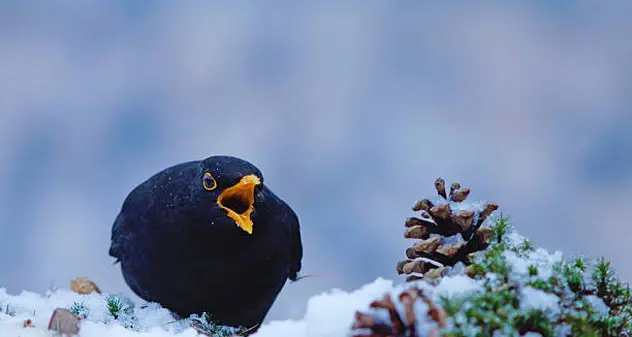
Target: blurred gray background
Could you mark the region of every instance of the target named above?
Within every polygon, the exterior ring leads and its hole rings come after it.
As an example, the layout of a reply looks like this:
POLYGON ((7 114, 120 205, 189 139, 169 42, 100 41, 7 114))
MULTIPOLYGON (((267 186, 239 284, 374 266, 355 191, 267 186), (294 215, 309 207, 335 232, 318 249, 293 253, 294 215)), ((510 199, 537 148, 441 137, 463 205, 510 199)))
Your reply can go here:
POLYGON ((89 276, 105 291, 131 294, 107 253, 111 225, 127 192, 149 176, 170 165, 215 154, 234 154, 257 164, 269 185, 293 206, 301 218, 305 248, 304 271, 317 276, 286 286, 268 319, 301 318, 308 297, 335 287, 350 290, 381 276, 397 280, 394 267, 408 243, 402 239, 403 223, 416 199, 434 195, 433 180, 439 176, 472 187, 471 199, 496 200, 520 231, 537 244, 570 255, 579 253, 610 258, 624 279, 632 279, 629 249, 632 199, 632 23, 629 19, 631 3, 569 1, 427 5, 410 2, 368 1, 362 5, 298 4, 289 1, 222 4, 205 2, 66 1, 46 2, 0 0, 0 284, 14 294, 24 289, 41 292, 52 286, 67 287, 72 276, 89 276))

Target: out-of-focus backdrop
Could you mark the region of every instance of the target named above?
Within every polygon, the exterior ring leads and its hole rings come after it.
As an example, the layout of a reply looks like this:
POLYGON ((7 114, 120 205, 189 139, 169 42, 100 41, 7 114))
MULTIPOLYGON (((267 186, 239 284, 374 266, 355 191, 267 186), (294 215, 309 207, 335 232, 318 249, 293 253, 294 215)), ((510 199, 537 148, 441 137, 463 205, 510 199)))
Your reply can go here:
POLYGON ((296 4, 292 2, 262 3, 83 1, 0 1, 0 285, 15 293, 25 289, 42 292, 52 286, 67 287, 72 276, 88 276, 107 292, 131 294, 108 253, 110 227, 126 194, 144 179, 169 165, 215 154, 233 154, 254 162, 263 172, 268 184, 294 207, 302 221, 305 252, 304 273, 318 275, 286 286, 268 319, 301 318, 308 296, 333 288, 352 289, 381 276, 396 279, 394 266, 408 244, 402 237, 402 225, 416 199, 434 195, 433 180, 439 176, 468 185, 473 191, 470 198, 496 200, 521 232, 548 249, 610 258, 624 279, 632 280, 629 247, 632 197, 632 22, 629 18, 631 3, 550 1, 507 4, 428 5, 409 2, 365 2, 361 5, 296 4))

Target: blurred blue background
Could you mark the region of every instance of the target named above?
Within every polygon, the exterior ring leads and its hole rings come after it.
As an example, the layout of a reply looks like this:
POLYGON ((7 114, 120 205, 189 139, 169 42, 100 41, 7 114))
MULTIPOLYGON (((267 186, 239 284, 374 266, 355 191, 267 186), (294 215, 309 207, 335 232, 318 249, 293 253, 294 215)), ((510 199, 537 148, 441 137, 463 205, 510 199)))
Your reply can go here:
POLYGON ((632 196, 632 22, 628 19, 632 3, 570 1, 425 5, 412 2, 369 1, 359 5, 264 3, 81 1, 32 2, 0 0, 0 284, 14 293, 24 289, 42 292, 52 286, 67 287, 74 276, 89 276, 105 291, 130 293, 108 252, 111 225, 126 194, 144 179, 167 166, 216 154, 233 154, 251 161, 263 171, 267 183, 296 209, 302 222, 305 251, 304 272, 319 275, 286 286, 268 319, 301 318, 307 297, 335 287, 349 290, 380 277, 396 278, 394 267, 409 243, 402 240, 403 223, 416 199, 434 195, 433 182, 438 175, 473 188, 471 199, 496 200, 521 232, 548 249, 610 258, 625 280, 632 279, 629 249, 632 196))

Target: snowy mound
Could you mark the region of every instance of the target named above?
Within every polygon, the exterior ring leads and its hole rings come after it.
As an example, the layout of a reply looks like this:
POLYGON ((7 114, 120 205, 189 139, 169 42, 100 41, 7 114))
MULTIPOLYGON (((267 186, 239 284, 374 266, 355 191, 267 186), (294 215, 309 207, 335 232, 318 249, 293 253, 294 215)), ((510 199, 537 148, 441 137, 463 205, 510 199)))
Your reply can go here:
MULTIPOLYGON (((61 289, 42 295, 30 292, 23 292, 17 295, 8 295, 5 289, 0 289, 0 337, 25 337, 54 336, 53 332, 47 329, 51 315, 56 308, 65 308, 83 318, 80 324, 80 337, 172 336, 188 337, 198 335, 197 331, 190 327, 187 320, 176 321, 168 310, 155 303, 148 303, 135 307, 124 298, 94 293, 87 295, 81 295, 67 290, 61 289), (116 314, 112 314, 112 306, 117 307, 116 314), (25 321, 30 321, 30 326, 25 326, 25 321)), ((355 311, 366 308, 371 301, 385 292, 394 288, 391 281, 379 279, 352 293, 334 290, 329 293, 315 296, 309 300, 307 314, 301 321, 277 321, 265 324, 255 336, 346 336, 355 311)))
MULTIPOLYGON (((581 331, 602 331, 604 336, 624 332, 627 322, 621 313, 627 311, 629 289, 615 280, 608 263, 600 261, 590 270, 584 259, 565 261, 559 252, 550 253, 543 249, 533 247, 530 242, 514 232, 503 234, 503 238, 486 250, 475 254, 469 267, 459 266, 437 280, 420 280, 396 285, 391 281, 379 279, 352 292, 337 290, 315 296, 308 301, 306 315, 302 320, 275 321, 264 324, 254 336, 263 337, 291 336, 296 337, 340 337, 353 335, 351 328, 356 311, 368 311, 370 303, 388 293, 395 295, 408 287, 417 287, 434 302, 439 303, 447 314, 447 324, 441 331, 452 336, 485 335, 504 336, 531 335, 553 336, 586 335, 581 331)), ((190 319, 175 321, 169 311, 154 303, 136 305, 121 297, 95 293, 82 295, 66 290, 57 290, 43 295, 27 292, 10 296, 4 289, 0 289, 0 337, 54 336, 48 328, 49 320, 55 308, 66 308, 81 318, 79 335, 84 337, 169 336, 195 336, 199 333, 190 326, 190 319)), ((418 310, 418 324, 417 335, 422 336, 430 332, 437 323, 427 319, 425 310, 418 310)), ((230 336, 229 331, 212 330, 220 336, 230 336)), ((388 318, 377 310, 372 309, 378 317, 388 318)))
POLYGON ((175 323, 169 311, 154 303, 149 303, 141 307, 133 308, 133 304, 122 298, 94 293, 87 295, 82 295, 63 289, 53 291, 43 295, 25 291, 18 295, 12 296, 8 294, 5 289, 0 289, 0 336, 7 337, 54 336, 53 332, 48 330, 49 319, 56 308, 65 308, 82 318, 80 325, 80 336, 90 337, 113 336, 172 336, 176 334, 183 336, 197 336, 195 330, 183 327, 183 323, 175 323))
MULTIPOLYGON (((408 282, 393 282, 381 278, 350 293, 337 289, 312 297, 308 302, 305 316, 300 320, 275 321, 266 323, 252 336, 261 337, 291 336, 296 337, 391 336, 574 336, 627 336, 632 315, 629 286, 618 281, 609 263, 601 259, 592 264, 583 258, 564 260, 560 252, 551 253, 535 246, 512 229, 502 214, 488 229, 494 232, 488 248, 468 255, 468 266, 460 262, 453 266, 448 266, 445 275, 408 282), (423 296, 423 301, 415 299, 414 306, 403 304, 401 294, 412 289, 423 296), (395 306, 387 310, 375 304, 385 298, 393 299, 395 306), (430 317, 430 308, 441 311, 440 319, 430 317), (368 322, 357 325, 359 315, 372 318, 368 322)), ((175 320, 169 311, 154 302, 136 305, 124 297, 94 293, 82 295, 66 290, 56 290, 43 295, 27 292, 12 296, 0 287, 0 337, 16 337, 55 336, 48 328, 52 313, 59 308, 67 309, 78 326, 81 337, 174 336, 195 336, 201 333, 211 336, 226 337, 239 332, 235 329, 213 325, 206 316, 175 320)))

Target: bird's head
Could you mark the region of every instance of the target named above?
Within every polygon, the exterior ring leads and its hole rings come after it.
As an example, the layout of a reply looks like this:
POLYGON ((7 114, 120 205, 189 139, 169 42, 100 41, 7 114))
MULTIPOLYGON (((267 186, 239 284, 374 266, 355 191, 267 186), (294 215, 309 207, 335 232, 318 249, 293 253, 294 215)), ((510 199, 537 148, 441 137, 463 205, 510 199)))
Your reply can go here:
POLYGON ((251 217, 257 203, 261 201, 263 188, 263 177, 260 171, 252 164, 244 160, 229 156, 212 156, 200 162, 201 171, 194 184, 203 206, 207 211, 215 214, 219 212, 221 217, 238 226, 248 234, 252 234, 254 225, 251 217))

